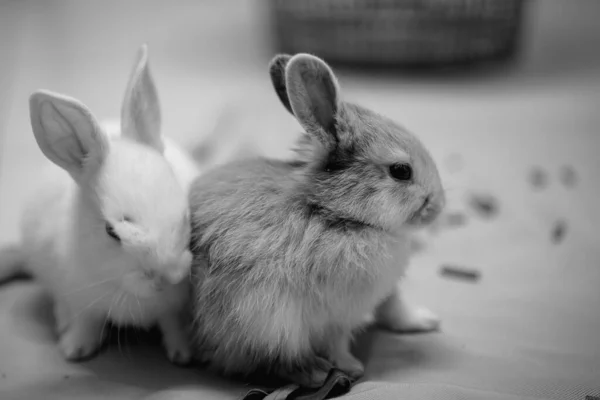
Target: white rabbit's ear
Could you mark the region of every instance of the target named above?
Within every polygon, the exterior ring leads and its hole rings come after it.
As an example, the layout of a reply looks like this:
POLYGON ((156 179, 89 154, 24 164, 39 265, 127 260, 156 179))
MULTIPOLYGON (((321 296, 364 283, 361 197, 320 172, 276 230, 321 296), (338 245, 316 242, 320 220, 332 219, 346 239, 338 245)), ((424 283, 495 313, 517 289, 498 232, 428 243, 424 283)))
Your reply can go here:
POLYGON ((293 114, 293 113, 288 96, 285 79, 285 70, 289 61, 292 57, 286 54, 279 54, 272 59, 269 65, 269 72, 272 83, 276 93, 281 102, 288 111, 293 114))
POLYGON ((30 96, 29 100, 31 124, 36 141, 41 150, 47 158, 68 172, 76 179, 80 176, 85 167, 100 164, 104 159, 108 150, 108 140, 94 117, 87 107, 73 98, 47 91, 38 91, 30 96))
POLYGON ((121 133, 124 137, 128 137, 138 142, 149 146, 155 149, 161 153, 164 151, 164 144, 161 135, 161 114, 159 101, 156 88, 148 64, 148 48, 145 43, 139 49, 133 70, 129 79, 121 111, 121 133))
POLYGON ((327 146, 336 140, 336 118, 340 104, 338 83, 336 78, 329 66, 323 60, 308 54, 299 54, 292 57, 287 64, 285 71, 287 92, 290 104, 294 114, 299 122, 309 134, 316 135, 320 142, 327 146))

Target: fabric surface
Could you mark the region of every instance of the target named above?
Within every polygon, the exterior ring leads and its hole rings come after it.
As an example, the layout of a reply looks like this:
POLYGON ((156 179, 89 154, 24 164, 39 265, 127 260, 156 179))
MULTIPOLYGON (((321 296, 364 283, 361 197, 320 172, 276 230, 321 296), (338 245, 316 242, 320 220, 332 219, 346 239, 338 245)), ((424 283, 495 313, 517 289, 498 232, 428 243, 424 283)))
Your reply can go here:
MULTIPOLYGON (((360 399, 517 399, 584 399, 586 395, 600 396, 600 322, 599 313, 600 251, 594 230, 598 223, 593 194, 599 187, 594 173, 599 170, 591 149, 599 144, 596 136, 589 136, 585 129, 571 131, 582 138, 581 143, 565 140, 561 130, 542 130, 540 142, 551 133, 555 146, 535 162, 550 172, 557 164, 572 163, 578 171, 576 188, 566 189, 556 177, 552 186, 543 190, 534 189, 526 178, 531 160, 519 157, 517 145, 510 146, 511 163, 507 164, 501 147, 487 148, 482 138, 471 151, 463 149, 461 153, 465 164, 486 165, 476 154, 484 153, 489 165, 504 166, 484 171, 488 181, 482 183, 473 167, 464 166, 462 172, 450 173, 444 161, 440 163, 448 187, 449 211, 465 213, 465 226, 447 226, 442 218, 438 229, 423 233, 421 249, 416 255, 403 285, 411 302, 426 305, 442 317, 442 331, 430 334, 400 335, 371 330, 359 338, 354 351, 366 365, 366 376, 345 396, 360 399), (498 201, 498 213, 490 217, 482 216, 470 207, 468 199, 472 190, 493 193, 498 201), (480 280, 466 280, 441 275, 438 268, 445 263, 478 269, 480 280), (556 220, 568 221, 564 239, 557 244, 553 239, 552 230, 556 220)), ((238 399, 253 387, 237 382, 231 382, 202 372, 172 367, 166 360, 158 340, 140 341, 137 336, 113 333, 110 348, 93 360, 78 365, 63 362, 56 348, 48 302, 34 282, 16 282, 0 289, 0 399, 138 398, 159 399, 238 399)), ((555 114, 543 126, 547 128, 574 111, 564 102, 547 114, 555 114)), ((528 145, 517 130, 505 135, 504 140, 523 146, 528 145)), ((518 103, 511 106, 516 109, 524 105, 518 103)), ((579 106, 592 108, 584 101, 579 106)))
POLYGON ((323 400, 331 398, 339 397, 349 392, 351 388, 351 379, 342 371, 334 369, 330 372, 325 382, 321 387, 312 389, 302 388, 295 384, 290 384, 280 387, 270 388, 252 389, 244 395, 242 400, 323 400))

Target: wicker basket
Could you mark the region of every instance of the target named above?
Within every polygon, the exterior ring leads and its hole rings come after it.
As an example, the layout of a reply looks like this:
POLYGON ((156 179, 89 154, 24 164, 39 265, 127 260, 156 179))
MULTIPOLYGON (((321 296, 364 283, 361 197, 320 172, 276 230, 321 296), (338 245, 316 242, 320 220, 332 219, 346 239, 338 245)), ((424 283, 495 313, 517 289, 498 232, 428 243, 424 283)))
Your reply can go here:
POLYGON ((436 66, 496 59, 506 59, 514 54, 518 43, 524 0, 269 0, 277 51, 290 53, 307 52, 320 56, 329 61, 356 64, 407 66, 436 66))

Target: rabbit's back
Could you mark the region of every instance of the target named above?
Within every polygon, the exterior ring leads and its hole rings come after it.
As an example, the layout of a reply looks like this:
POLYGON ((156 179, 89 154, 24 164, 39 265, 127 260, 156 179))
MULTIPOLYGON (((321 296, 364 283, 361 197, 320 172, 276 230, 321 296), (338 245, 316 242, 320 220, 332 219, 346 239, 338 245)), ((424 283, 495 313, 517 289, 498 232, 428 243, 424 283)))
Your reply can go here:
POLYGON ((56 168, 50 167, 43 171, 45 175, 42 183, 34 189, 30 198, 25 206, 21 223, 21 231, 23 247, 27 258, 27 269, 39 280, 50 286, 54 286, 54 280, 61 279, 56 270, 68 267, 63 262, 67 252, 69 232, 72 227, 73 198, 76 190, 76 186, 69 176, 56 168))

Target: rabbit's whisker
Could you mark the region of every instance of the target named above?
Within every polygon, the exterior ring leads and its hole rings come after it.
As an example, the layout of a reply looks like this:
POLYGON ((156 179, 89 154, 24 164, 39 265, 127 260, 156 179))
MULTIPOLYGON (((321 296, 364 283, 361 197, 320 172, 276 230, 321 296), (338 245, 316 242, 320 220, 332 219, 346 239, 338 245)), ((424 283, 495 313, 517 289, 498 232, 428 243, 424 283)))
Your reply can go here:
POLYGON ((117 277, 113 277, 94 282, 85 286, 77 288, 66 293, 62 294, 62 296, 66 296, 75 293, 95 287, 103 284, 118 280, 121 276, 117 277))
POLYGON ((91 302, 85 307, 79 311, 73 319, 74 320, 75 320, 81 316, 85 311, 89 309, 103 299, 108 295, 111 293, 106 293, 102 295, 95 300, 91 302))

